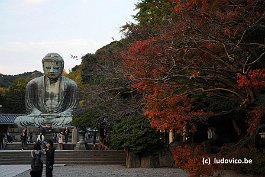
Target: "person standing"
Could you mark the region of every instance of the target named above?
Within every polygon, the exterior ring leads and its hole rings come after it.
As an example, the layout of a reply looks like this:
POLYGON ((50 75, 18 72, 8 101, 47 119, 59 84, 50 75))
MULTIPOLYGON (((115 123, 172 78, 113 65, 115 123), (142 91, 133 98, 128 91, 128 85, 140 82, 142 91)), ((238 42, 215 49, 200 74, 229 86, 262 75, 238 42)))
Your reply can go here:
POLYGON ((4 134, 3 143, 3 149, 6 149, 7 143, 8 143, 7 134, 4 134))
POLYGON ((4 137, 5 137, 3 133, 1 131, 0 134, 0 150, 4 149, 4 137))
POLYGON ((43 151, 41 150, 41 146, 39 142, 38 142, 34 144, 33 149, 31 152, 31 158, 32 156, 31 163, 31 169, 30 173, 31 177, 40 177, 42 176, 43 166, 43 151))
POLYGON ((49 140, 47 144, 46 155, 46 177, 52 177, 53 175, 53 170, 54 160, 54 156, 55 148, 53 146, 53 141, 51 140, 49 140))
POLYGON ((216 138, 215 129, 213 127, 209 127, 207 133, 209 141, 210 140, 216 140, 216 138))
POLYGON ((9 132, 7 131, 6 135, 7 133, 7 137, 8 143, 10 143, 14 140, 13 139, 9 132))
POLYGON ((32 133, 33 132, 29 132, 28 139, 28 143, 33 143, 32 138, 33 138, 32 133))
POLYGON ((27 145, 27 130, 25 129, 24 128, 20 137, 21 141, 21 146, 22 150, 24 150, 26 145, 27 145))
POLYGON ((63 150, 63 132, 59 132, 58 135, 58 148, 59 150, 63 150))
POLYGON ((57 133, 55 129, 53 129, 53 142, 56 143, 57 141, 57 133))
POLYGON ((65 143, 67 144, 69 135, 69 131, 68 127, 65 127, 64 132, 63 131, 65 139, 65 143))

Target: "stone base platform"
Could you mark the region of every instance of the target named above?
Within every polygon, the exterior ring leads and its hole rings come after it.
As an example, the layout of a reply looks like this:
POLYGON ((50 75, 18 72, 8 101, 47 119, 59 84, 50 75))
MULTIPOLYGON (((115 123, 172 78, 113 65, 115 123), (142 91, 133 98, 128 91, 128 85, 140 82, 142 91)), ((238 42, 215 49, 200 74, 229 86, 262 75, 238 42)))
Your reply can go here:
MULTIPOLYGON (((5 150, 20 150, 22 149, 21 142, 14 142, 12 143, 8 143, 6 146, 5 150)), ((69 143, 65 144, 64 142, 63 146, 63 150, 74 150, 75 146, 75 144, 69 143)), ((24 150, 32 150, 33 148, 34 143, 28 143, 24 148, 24 150)), ((57 148, 57 143, 54 143, 54 147, 57 148)))

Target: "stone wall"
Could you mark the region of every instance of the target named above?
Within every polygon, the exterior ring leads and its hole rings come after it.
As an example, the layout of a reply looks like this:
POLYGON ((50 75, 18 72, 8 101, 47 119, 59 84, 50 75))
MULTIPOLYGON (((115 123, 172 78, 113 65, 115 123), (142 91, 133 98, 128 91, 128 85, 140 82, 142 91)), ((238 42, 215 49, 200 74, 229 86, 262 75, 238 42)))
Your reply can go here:
POLYGON ((169 149, 170 148, 164 148, 160 150, 151 154, 135 154, 127 150, 126 151, 126 166, 129 168, 136 168, 140 167, 147 168, 169 167, 173 167, 174 165, 174 161, 171 153, 169 149))

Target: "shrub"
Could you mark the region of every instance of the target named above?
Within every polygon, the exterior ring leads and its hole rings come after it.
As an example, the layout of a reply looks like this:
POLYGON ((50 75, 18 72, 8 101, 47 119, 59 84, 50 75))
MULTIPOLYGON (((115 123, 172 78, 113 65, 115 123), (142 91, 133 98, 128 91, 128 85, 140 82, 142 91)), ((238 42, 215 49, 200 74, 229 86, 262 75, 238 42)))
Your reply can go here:
POLYGON ((139 115, 132 115, 134 116, 129 116, 123 117, 120 121, 115 124, 111 133, 111 147, 115 149, 127 149, 132 152, 136 154, 152 152, 161 146, 160 133, 155 130, 152 127, 151 129, 149 121, 146 117, 139 115))
POLYGON ((200 145, 198 145, 194 147, 189 145, 184 145, 186 146, 177 146, 173 151, 173 157, 175 161, 177 166, 187 171, 188 172, 190 177, 208 176, 213 175, 214 171, 215 171, 215 167, 212 163, 210 164, 203 164, 202 159, 203 161, 203 158, 213 158, 208 154, 206 153, 200 145))

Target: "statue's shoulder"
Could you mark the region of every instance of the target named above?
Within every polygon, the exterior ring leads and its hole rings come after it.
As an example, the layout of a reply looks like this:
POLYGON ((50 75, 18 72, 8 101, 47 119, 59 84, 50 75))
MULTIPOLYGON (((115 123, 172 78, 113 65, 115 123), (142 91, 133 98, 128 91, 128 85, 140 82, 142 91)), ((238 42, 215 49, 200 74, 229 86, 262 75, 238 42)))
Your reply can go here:
POLYGON ((40 76, 40 77, 35 78, 31 80, 27 83, 27 87, 28 86, 35 84, 39 84, 43 82, 44 76, 40 76))
POLYGON ((63 76, 62 77, 63 82, 70 86, 77 87, 77 85, 75 81, 67 77, 63 76))

